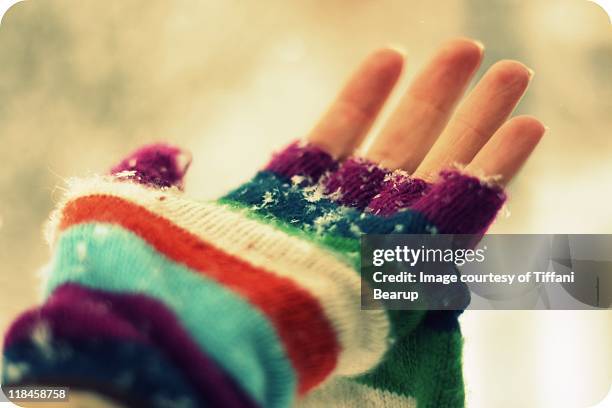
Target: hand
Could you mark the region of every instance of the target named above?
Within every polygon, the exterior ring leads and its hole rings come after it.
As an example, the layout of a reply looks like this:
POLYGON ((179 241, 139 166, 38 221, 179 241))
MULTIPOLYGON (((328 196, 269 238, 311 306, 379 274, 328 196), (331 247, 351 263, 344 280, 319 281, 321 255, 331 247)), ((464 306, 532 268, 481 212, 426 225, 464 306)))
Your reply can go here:
MULTIPOLYGON (((531 70, 519 62, 507 60, 498 62, 489 69, 456 111, 455 109, 483 57, 483 47, 477 42, 467 39, 454 39, 442 45, 413 81, 368 151, 364 153, 365 158, 388 169, 403 169, 414 177, 433 182, 441 170, 457 163, 465 165, 467 171, 480 176, 496 176, 496 180, 504 185, 510 181, 529 156, 545 132, 545 127, 534 117, 520 116, 507 120, 525 92, 533 74, 531 70)), ((339 159, 355 154, 398 79, 404 64, 404 56, 394 49, 384 48, 369 55, 349 80, 327 112, 308 136, 308 140, 339 159)))
POLYGON ((414 81, 372 146, 361 159, 353 157, 400 74, 404 58, 395 50, 382 49, 366 59, 304 143, 296 142, 278 154, 255 177, 212 204, 191 200, 180 191, 190 159, 181 149, 157 144, 136 151, 111 170, 114 176, 72 180, 47 229, 54 256, 47 267, 46 300, 41 307, 23 314, 11 327, 4 344, 5 384, 28 384, 43 376, 70 386, 76 375, 96 392, 117 394, 154 406, 160 401, 181 401, 193 405, 291 407, 298 395, 310 394, 301 401, 305 406, 380 406, 463 407, 464 398, 461 362, 462 340, 457 318, 461 310, 362 310, 358 254, 361 234, 427 233, 483 234, 506 199, 502 187, 514 176, 544 133, 544 126, 528 116, 505 122, 527 87, 531 72, 519 62, 504 61, 493 66, 450 120, 452 111, 483 56, 481 47, 473 41, 460 39, 445 45, 414 81), (456 162, 467 165, 466 172, 497 177, 491 184, 459 171, 442 171, 456 162), (139 381, 113 381, 125 377, 139 381))

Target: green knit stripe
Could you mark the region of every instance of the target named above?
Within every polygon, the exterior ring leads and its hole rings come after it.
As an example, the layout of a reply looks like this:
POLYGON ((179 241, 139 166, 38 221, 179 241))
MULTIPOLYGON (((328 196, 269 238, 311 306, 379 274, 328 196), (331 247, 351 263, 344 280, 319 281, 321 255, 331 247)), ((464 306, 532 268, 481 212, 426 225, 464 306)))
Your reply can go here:
POLYGON ((422 323, 412 333, 396 342, 381 365, 371 372, 356 378, 355 380, 373 387, 406 396, 411 396, 417 399, 419 408, 452 408, 463 407, 465 398, 462 374, 462 366, 461 353, 463 341, 459 329, 447 331, 433 329, 422 323))
POLYGON ((353 267, 356 271, 360 269, 360 240, 353 238, 349 238, 325 234, 325 235, 308 232, 296 226, 281 219, 255 211, 249 206, 241 202, 231 200, 225 197, 216 201, 235 210, 243 210, 246 216, 261 223, 269 225, 290 235, 313 243, 318 246, 330 251, 353 267))

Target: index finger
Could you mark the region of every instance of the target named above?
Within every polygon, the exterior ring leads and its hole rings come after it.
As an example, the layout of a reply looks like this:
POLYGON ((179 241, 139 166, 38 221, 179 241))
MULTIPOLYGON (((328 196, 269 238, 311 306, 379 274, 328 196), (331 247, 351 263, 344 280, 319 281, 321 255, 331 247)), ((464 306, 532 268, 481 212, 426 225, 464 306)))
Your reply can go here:
POLYGON ((394 48, 382 48, 369 55, 350 78, 322 118, 307 137, 308 141, 323 149, 336 158, 342 158, 350 155, 361 142, 371 127, 374 121, 388 97, 402 71, 404 60, 403 54, 394 48))

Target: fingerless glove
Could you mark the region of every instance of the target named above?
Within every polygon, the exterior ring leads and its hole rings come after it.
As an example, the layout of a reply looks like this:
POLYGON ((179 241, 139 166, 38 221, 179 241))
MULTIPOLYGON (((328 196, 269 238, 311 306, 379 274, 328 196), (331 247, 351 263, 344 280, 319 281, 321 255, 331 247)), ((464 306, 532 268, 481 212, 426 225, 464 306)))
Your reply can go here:
POLYGON ((461 364, 462 339, 457 319, 461 311, 418 311, 362 310, 359 268, 360 235, 365 234, 434 234, 438 233, 483 234, 506 199, 501 189, 456 170, 442 172, 439 183, 431 184, 353 157, 340 162, 315 146, 297 141, 279 153, 254 178, 215 202, 199 202, 184 197, 182 180, 190 160, 180 149, 158 144, 138 150, 113 168, 111 176, 70 180, 66 194, 51 217, 47 233, 53 256, 46 268, 44 304, 20 316, 7 333, 4 344, 3 381, 4 385, 55 384, 96 393, 128 406, 177 407, 462 407, 464 398, 461 364))

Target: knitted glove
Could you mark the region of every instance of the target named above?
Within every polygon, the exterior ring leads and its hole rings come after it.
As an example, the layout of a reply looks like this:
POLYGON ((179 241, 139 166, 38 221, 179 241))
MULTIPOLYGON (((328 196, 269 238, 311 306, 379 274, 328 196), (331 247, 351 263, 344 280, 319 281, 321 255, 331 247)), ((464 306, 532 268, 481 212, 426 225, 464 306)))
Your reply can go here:
POLYGON ((455 407, 464 405, 461 372, 461 339, 456 312, 360 310, 359 238, 362 233, 483 233, 506 198, 499 189, 456 171, 443 172, 441 182, 432 186, 354 158, 341 164, 315 146, 295 143, 273 158, 264 171, 215 203, 201 203, 182 197, 182 179, 188 165, 179 149, 157 145, 141 149, 113 169, 114 176, 74 180, 53 216, 47 233, 54 255, 48 266, 44 305, 19 317, 4 339, 3 384, 59 384, 96 393, 131 406, 289 407, 296 403, 305 406, 386 406, 455 407))

